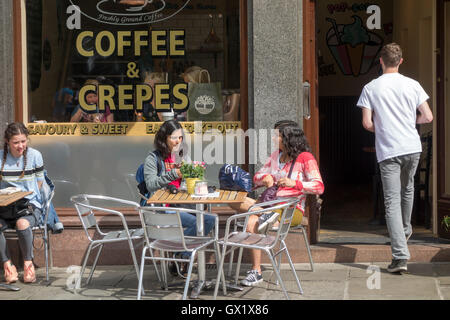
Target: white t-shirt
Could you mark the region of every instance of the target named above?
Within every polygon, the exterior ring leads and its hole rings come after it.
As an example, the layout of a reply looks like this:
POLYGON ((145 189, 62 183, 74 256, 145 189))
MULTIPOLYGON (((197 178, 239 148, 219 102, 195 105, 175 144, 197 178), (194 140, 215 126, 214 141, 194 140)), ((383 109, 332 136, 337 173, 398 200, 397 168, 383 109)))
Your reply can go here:
POLYGON ((399 73, 389 73, 383 75, 367 84, 364 88, 357 104, 358 107, 371 109, 373 112, 373 116, 376 138, 376 152, 378 162, 404 155, 422 152, 421 140, 416 128, 417 108, 430 98, 418 82, 399 73))

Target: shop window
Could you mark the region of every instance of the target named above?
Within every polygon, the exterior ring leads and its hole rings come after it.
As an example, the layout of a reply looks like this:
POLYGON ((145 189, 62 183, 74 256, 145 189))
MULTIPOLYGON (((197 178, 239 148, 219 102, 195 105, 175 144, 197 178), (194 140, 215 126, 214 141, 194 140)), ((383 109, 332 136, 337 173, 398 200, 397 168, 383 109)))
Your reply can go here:
POLYGON ((162 112, 173 106, 174 116, 181 121, 239 121, 240 87, 240 27, 239 0, 171 0, 98 0, 25 0, 26 11, 28 91, 28 113, 25 117, 27 122, 110 122, 147 122, 164 120, 167 115, 162 112), (197 99, 203 95, 202 90, 216 95, 217 100, 197 99), (189 98, 189 110, 180 110, 183 103, 187 103, 184 97, 189 98), (194 82, 211 83, 207 86, 195 85, 194 82), (167 55, 159 55, 154 52, 167 51, 167 55), (157 47, 153 46, 155 38, 160 41, 157 47), (193 70, 192 74, 185 73, 193 70))

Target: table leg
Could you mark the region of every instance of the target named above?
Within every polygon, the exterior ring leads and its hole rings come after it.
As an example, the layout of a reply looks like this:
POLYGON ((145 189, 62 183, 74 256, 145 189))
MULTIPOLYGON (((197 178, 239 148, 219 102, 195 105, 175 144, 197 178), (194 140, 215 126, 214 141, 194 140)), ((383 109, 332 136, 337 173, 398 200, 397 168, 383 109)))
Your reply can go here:
MULTIPOLYGON (((205 263, 205 255, 204 251, 199 251, 198 254, 198 274, 200 282, 205 280, 205 268, 206 270, 205 263)), ((197 215, 197 235, 200 236, 204 236, 204 219, 203 215, 197 215)), ((200 211, 203 211, 203 204, 196 204, 196 209, 200 211)))
MULTIPOLYGON (((191 294, 191 298, 194 299, 198 298, 202 291, 206 289, 214 289, 214 281, 205 281, 206 277, 205 272, 206 274, 205 251, 198 251, 198 281, 194 285, 191 294)), ((203 215, 197 215, 197 236, 204 236, 204 222, 203 215)), ((235 290, 242 291, 243 288, 233 284, 226 283, 227 288, 235 290)), ((196 209, 200 211, 204 210, 202 204, 197 204, 196 209)), ((208 204, 207 212, 211 212, 211 206, 212 205, 208 204)))
MULTIPOLYGON (((206 276, 205 275, 206 271, 205 260, 205 255, 204 251, 200 251, 197 253, 198 265, 198 280, 191 293, 191 298, 197 298, 206 285, 205 280, 206 276)), ((203 215, 197 215, 197 236, 204 236, 204 222, 203 215)), ((204 211, 203 204, 196 204, 196 210, 200 211, 204 211)))

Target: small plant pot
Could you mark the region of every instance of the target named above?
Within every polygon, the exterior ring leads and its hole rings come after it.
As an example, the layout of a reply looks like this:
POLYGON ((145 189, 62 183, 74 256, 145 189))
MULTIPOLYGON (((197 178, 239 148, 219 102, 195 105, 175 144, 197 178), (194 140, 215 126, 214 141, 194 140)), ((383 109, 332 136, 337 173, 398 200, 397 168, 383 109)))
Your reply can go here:
POLYGON ((199 178, 185 178, 187 189, 188 194, 194 194, 195 192, 195 185, 197 181, 201 181, 201 179, 199 178))

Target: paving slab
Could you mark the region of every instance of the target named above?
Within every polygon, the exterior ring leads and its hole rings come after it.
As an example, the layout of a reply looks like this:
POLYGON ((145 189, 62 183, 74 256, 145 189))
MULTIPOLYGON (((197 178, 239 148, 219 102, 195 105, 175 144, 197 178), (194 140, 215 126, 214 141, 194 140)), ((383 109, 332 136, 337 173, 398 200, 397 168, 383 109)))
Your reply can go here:
POLYGON ((444 287, 442 288, 441 286, 440 291, 442 301, 443 300, 450 300, 450 287, 444 287))
MULTIPOLYGON (((288 264, 282 264, 281 275, 292 300, 389 300, 393 299, 406 300, 416 299, 425 300, 436 300, 445 299, 450 300, 450 263, 408 263, 409 272, 405 274, 391 274, 386 271, 387 263, 371 263, 344 264, 339 263, 315 264, 315 272, 310 272, 308 263, 295 265, 297 274, 301 282, 304 294, 300 295, 295 281, 288 264), (367 272, 370 265, 379 268, 380 273, 367 272), (379 277, 380 288, 371 290, 368 286, 376 287, 375 276, 379 277)), ((137 277, 133 266, 101 266, 95 271, 92 283, 88 285, 83 284, 76 293, 72 290, 75 283, 73 270, 65 268, 55 268, 51 270, 49 283, 44 280, 45 268, 37 269, 38 282, 31 284, 25 284, 20 281, 14 284, 21 291, 13 292, 0 289, 0 300, 135 300, 137 295, 137 277)), ((256 300, 262 301, 271 300, 285 300, 284 295, 280 287, 276 285, 276 278, 270 265, 263 265, 263 274, 265 281, 254 287, 245 287, 242 291, 230 290, 224 297, 220 288, 218 299, 223 300, 245 301, 256 300)), ((152 265, 145 269, 144 280, 144 285, 147 294, 142 300, 177 300, 181 299, 184 287, 184 279, 169 277, 169 285, 178 284, 166 291, 162 289, 152 265)), ((199 301, 211 300, 213 296, 213 286, 200 294, 199 301)), ((214 279, 216 270, 210 267, 207 271, 207 279, 214 279)), ((238 279, 242 279, 250 266, 244 263, 238 279)))
POLYGON ((396 279, 392 277, 387 277, 382 273, 379 289, 374 285, 371 290, 367 284, 367 280, 360 278, 350 279, 348 289, 348 299, 353 300, 367 299, 374 300, 438 300, 440 299, 434 279, 430 277, 412 278, 408 278, 400 276, 396 279))

